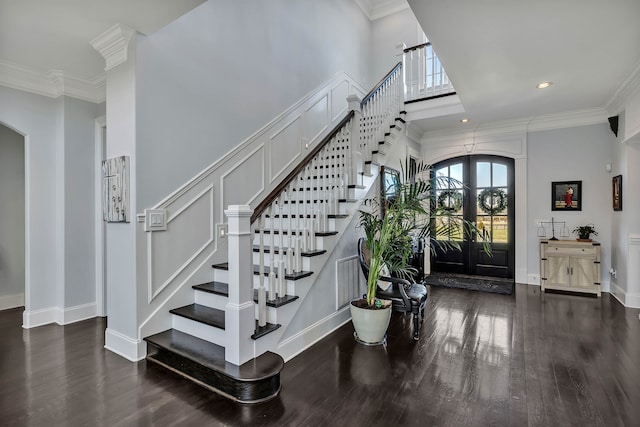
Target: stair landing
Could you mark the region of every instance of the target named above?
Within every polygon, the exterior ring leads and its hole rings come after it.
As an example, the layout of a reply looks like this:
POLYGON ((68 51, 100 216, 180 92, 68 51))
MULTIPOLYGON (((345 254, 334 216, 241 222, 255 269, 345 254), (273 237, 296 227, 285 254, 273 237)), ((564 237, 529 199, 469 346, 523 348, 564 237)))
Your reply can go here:
POLYGON ((284 365, 284 360, 279 355, 268 352, 239 366, 225 361, 225 351, 223 347, 182 332, 173 329, 169 330, 144 338, 148 345, 148 351, 147 360, 169 369, 191 380, 204 387, 241 403, 256 403, 268 400, 276 396, 280 389, 280 372, 284 365))

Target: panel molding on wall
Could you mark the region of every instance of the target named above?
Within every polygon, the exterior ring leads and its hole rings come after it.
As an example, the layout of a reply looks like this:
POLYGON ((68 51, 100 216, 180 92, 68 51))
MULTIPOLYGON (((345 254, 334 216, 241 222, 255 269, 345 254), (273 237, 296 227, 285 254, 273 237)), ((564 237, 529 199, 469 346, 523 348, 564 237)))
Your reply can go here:
POLYGON ((179 255, 172 261, 179 264, 176 269, 168 273, 157 271, 161 268, 166 268, 166 263, 171 261, 164 259, 158 259, 157 253, 154 249, 154 239, 168 237, 165 231, 147 232, 147 267, 148 299, 149 303, 155 298, 181 274, 191 263, 195 259, 207 249, 214 241, 215 230, 213 217, 214 209, 214 185, 209 185, 201 192, 181 206, 167 218, 167 229, 171 229, 171 223, 175 222, 181 215, 188 215, 192 218, 187 221, 187 227, 197 230, 197 234, 205 239, 204 242, 180 242, 180 238, 196 240, 191 236, 180 233, 173 233, 169 243, 173 247, 178 247, 182 249, 186 246, 196 245, 196 249, 188 252, 180 251, 179 255), (198 224, 194 217, 206 217, 206 224, 198 224), (164 279, 157 276, 167 276, 164 279))
POLYGON ((221 195, 221 204, 220 208, 223 212, 230 204, 250 204, 265 190, 265 161, 264 144, 260 144, 258 147, 236 163, 225 173, 220 176, 221 195), (247 170, 253 171, 248 181, 247 179, 247 170), (230 195, 233 195, 233 200, 230 195))
POLYGON ((336 310, 338 310, 349 305, 350 301, 359 297, 360 295, 360 273, 358 256, 354 254, 354 256, 343 258, 336 261, 336 310))
POLYGON ((301 122, 302 114, 299 114, 280 128, 273 134, 269 138, 269 182, 271 183, 281 176, 285 170, 288 170, 291 165, 298 162, 301 156, 301 122))

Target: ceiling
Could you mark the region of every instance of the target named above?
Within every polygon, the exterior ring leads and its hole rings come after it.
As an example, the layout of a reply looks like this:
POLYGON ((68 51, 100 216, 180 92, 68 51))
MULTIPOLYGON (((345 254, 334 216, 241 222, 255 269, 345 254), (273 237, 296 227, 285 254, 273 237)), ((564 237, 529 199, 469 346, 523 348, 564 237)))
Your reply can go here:
MULTIPOLYGON (((91 45, 90 41, 116 24, 121 24, 145 34, 152 33, 205 1, 200 0, 44 0, 0 0, 0 83, 20 88, 20 84, 12 84, 12 78, 19 73, 46 80, 48 78, 53 80, 52 71, 58 71, 69 77, 94 85, 104 72, 105 60, 91 45)), ((56 94, 42 89, 43 94, 56 94)), ((86 99, 92 100, 89 94, 86 99)))
MULTIPOLYGON (((546 0, 526 1, 502 0, 409 0, 408 2, 433 45, 458 93, 466 113, 418 121, 417 126, 425 131, 459 127, 462 116, 472 119, 466 126, 473 128, 483 123, 530 118, 582 110, 611 108, 611 101, 626 81, 640 73, 640 0, 546 0), (550 89, 538 90, 534 85, 547 80, 554 82, 550 89)), ((104 76, 104 59, 89 42, 117 23, 147 34, 151 33, 204 2, 199 0, 0 0, 0 84, 10 85, 7 69, 17 75, 26 72, 40 72, 45 78, 54 79, 51 70, 62 70, 63 74, 94 85, 104 76)), ((371 19, 376 19, 407 7, 407 0, 355 0, 371 19)), ((85 99, 102 100, 91 95, 85 99)))
POLYGON ((631 78, 640 74, 640 1, 636 0, 547 0, 525 1, 501 0, 459 0, 453 1, 431 0, 407 0, 432 44, 457 91, 466 113, 419 122, 419 127, 427 131, 464 126, 458 120, 467 116, 471 121, 465 125, 472 128, 490 122, 532 118, 581 110, 609 108, 618 90, 631 78), (536 83, 549 80, 554 84, 546 89, 536 89, 536 83))

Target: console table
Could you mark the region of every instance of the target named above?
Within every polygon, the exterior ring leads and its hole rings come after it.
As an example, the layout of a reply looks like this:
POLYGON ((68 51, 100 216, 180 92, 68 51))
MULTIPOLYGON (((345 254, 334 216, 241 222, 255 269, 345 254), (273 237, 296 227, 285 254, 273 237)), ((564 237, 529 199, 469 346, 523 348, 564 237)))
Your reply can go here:
POLYGON ((571 240, 540 240, 540 268, 541 290, 551 289, 596 294, 599 298, 601 295, 600 272, 600 242, 583 242, 571 240))

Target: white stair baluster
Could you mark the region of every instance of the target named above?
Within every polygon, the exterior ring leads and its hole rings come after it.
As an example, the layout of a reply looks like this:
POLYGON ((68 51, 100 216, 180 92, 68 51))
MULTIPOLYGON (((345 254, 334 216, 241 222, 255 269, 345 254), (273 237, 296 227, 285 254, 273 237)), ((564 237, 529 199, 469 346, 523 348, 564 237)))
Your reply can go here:
POLYGON ((285 264, 284 255, 285 251, 284 238, 284 228, 283 226, 284 222, 285 206, 284 202, 285 200, 286 190, 281 193, 279 197, 280 214, 279 225, 279 244, 278 267, 278 289, 277 296, 280 297, 285 296, 282 293, 281 283, 284 283, 286 271, 285 264))
POLYGON ((269 254, 269 264, 268 287, 268 300, 271 301, 275 300, 276 296, 275 283, 276 279, 274 257, 275 246, 274 242, 275 238, 275 213, 274 208, 275 202, 269 206, 270 225, 269 254))
POLYGON ((264 220, 264 214, 260 216, 258 225, 259 227, 259 278, 258 301, 258 323, 259 327, 264 327, 266 324, 266 292, 264 284, 264 226, 265 218, 264 220))
POLYGON ((293 239, 292 241, 293 233, 292 223, 293 203, 293 188, 289 185, 288 192, 289 198, 288 219, 287 223, 288 227, 287 232, 287 242, 288 247, 287 254, 287 273, 291 273, 294 271, 293 258, 293 239))

